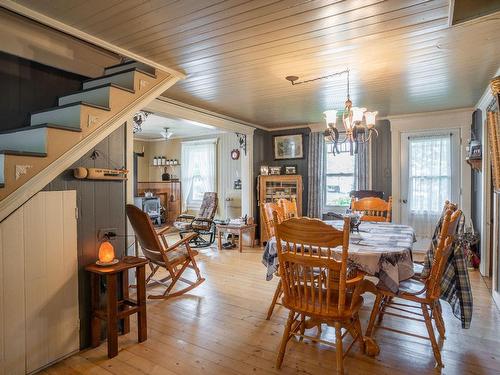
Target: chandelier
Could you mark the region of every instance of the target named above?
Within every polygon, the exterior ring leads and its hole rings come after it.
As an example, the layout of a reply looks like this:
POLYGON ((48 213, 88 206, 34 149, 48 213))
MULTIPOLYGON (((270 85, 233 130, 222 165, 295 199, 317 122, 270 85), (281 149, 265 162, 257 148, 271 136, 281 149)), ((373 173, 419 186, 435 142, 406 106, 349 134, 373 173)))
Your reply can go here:
POLYGON ((347 98, 343 110, 327 110, 323 112, 325 119, 327 128, 324 133, 325 140, 333 144, 332 151, 334 155, 340 153, 339 144, 348 143, 351 156, 358 153, 358 145, 361 143, 368 143, 373 136, 378 136, 378 132, 375 126, 377 111, 368 112, 366 108, 358 107, 354 107, 350 97, 350 90, 349 69, 325 76, 303 81, 297 82, 298 76, 289 76, 285 78, 294 85, 315 81, 345 74, 347 75, 347 98), (345 130, 345 134, 341 140, 339 131, 337 127, 337 118, 340 117, 345 130))

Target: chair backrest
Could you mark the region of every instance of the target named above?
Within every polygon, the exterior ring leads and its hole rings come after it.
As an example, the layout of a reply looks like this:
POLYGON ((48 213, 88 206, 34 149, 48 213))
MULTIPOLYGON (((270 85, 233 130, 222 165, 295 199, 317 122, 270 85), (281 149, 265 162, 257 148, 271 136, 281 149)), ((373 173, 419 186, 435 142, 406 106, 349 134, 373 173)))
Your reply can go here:
POLYGON ((292 198, 292 200, 290 200, 283 198, 279 198, 281 199, 278 199, 277 203, 283 210, 285 219, 288 219, 294 217, 299 217, 297 205, 295 198, 292 198))
POLYGON ((453 250, 453 243, 457 230, 458 225, 462 214, 461 210, 455 210, 453 213, 452 209, 448 209, 444 215, 442 220, 440 233, 437 241, 437 245, 434 250, 429 276, 426 278, 426 282, 428 297, 436 299, 439 298, 441 290, 441 281, 446 264, 453 250))
POLYGON ((384 195, 385 194, 381 191, 369 190, 352 190, 348 195, 352 198, 359 199, 371 197, 376 197, 382 199, 383 199, 384 195))
POLYGON ((284 297, 283 303, 286 307, 295 311, 316 315, 326 316, 339 315, 346 309, 346 296, 347 262, 350 226, 349 218, 344 219, 344 225, 343 230, 338 230, 318 219, 303 217, 288 219, 276 225, 276 239, 279 261, 279 271, 283 287, 284 297), (335 253, 333 249, 342 246, 341 253, 335 253))
POLYGON ((206 219, 213 220, 217 209, 218 204, 217 193, 215 192, 205 192, 203 198, 199 211, 196 217, 206 219))
POLYGON ((353 198, 351 202, 351 207, 352 211, 362 212, 365 215, 360 219, 363 221, 390 222, 391 222, 392 206, 392 197, 389 197, 388 201, 375 197, 370 197, 357 200, 353 198))
POLYGON ((165 262, 164 251, 154 228, 148 215, 136 206, 128 204, 126 206, 126 213, 134 231, 137 239, 141 247, 145 257, 155 263, 158 262, 165 262))
POLYGON ((269 237, 275 236, 275 232, 274 225, 275 227, 273 212, 277 212, 277 223, 281 223, 285 218, 285 216, 283 208, 274 203, 265 203, 264 206, 263 213, 264 225, 269 237))

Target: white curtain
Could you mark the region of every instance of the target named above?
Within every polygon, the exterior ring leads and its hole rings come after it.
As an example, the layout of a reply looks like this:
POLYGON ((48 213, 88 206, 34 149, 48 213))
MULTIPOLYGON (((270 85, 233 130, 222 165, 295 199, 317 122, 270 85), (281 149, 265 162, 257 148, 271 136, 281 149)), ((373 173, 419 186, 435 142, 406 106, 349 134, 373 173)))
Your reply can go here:
POLYGON ((184 213, 192 205, 200 206, 204 192, 216 192, 216 155, 217 139, 209 139, 211 140, 183 142, 181 150, 181 177, 182 199, 182 209, 184 213))
POLYGON ((409 223, 416 231, 417 236, 424 237, 430 237, 442 211, 443 204, 446 200, 451 198, 451 143, 450 134, 437 135, 414 137, 409 137, 409 182, 408 195, 409 223))

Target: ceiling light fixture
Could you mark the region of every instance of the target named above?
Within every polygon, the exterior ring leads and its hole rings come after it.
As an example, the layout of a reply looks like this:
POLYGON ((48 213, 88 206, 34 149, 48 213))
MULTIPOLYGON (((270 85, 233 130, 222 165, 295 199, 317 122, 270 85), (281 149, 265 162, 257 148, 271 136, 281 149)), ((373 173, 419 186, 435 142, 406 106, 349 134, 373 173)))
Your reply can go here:
POLYGON ((375 126, 377 111, 368 112, 366 108, 358 107, 353 107, 353 103, 350 99, 350 72, 348 68, 346 70, 334 73, 329 75, 302 81, 298 81, 299 77, 295 76, 287 76, 285 79, 289 81, 294 85, 316 81, 346 74, 347 76, 347 98, 343 110, 327 110, 323 112, 325 119, 327 128, 324 133, 325 139, 333 144, 332 151, 334 155, 340 153, 338 145, 347 142, 349 143, 349 150, 351 155, 358 153, 358 144, 369 142, 373 136, 378 136, 378 132, 375 126), (345 132, 345 137, 341 140, 337 126, 337 116, 341 117, 345 132))
POLYGON ((171 130, 170 132, 168 127, 165 127, 163 131, 160 132, 161 136, 166 140, 170 139, 173 135, 174 134, 171 130))

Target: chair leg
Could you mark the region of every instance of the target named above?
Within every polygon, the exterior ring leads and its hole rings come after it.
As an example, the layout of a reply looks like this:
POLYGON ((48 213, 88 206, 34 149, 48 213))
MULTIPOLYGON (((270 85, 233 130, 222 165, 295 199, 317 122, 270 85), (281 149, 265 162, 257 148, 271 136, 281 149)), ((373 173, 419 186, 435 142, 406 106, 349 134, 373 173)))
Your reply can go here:
POLYGON ((281 277, 277 285, 276 289, 274 293, 273 299, 270 306, 269 307, 267 315, 266 320, 270 320, 271 317, 275 306, 278 300, 282 293, 282 286, 281 277))
POLYGON ((437 343, 433 327, 431 318, 428 311, 427 305, 423 304, 421 304, 422 311, 427 329, 429 337, 437 364, 438 367, 444 367, 441 358, 440 350, 437 343))
POLYGON ((355 319, 354 324, 355 331, 357 332, 357 336, 355 339, 359 340, 359 346, 362 353, 366 352, 365 351, 365 346, 363 334, 361 324, 360 319, 358 314, 356 314, 354 318, 355 319))
POLYGON ((439 301, 437 301, 433 307, 432 314, 436 324, 439 334, 442 339, 445 339, 445 327, 444 320, 443 320, 441 307, 439 301))
POLYGON ((379 314, 378 315, 378 323, 380 324, 382 322, 387 305, 392 301, 393 297, 391 296, 387 296, 383 297, 382 303, 379 314))
POLYGON ((290 310, 289 314, 285 327, 278 354, 276 364, 277 369, 280 369, 282 364, 287 344, 289 340, 291 327, 294 319, 294 312, 290 310))
POLYGON ((300 336, 299 341, 300 342, 302 342, 304 339, 303 335, 305 334, 306 325, 305 320, 305 314, 301 314, 300 330, 300 334, 303 336, 300 336))
POLYGON ((343 367, 343 346, 342 337, 341 324, 338 322, 335 323, 336 346, 336 364, 337 374, 342 375, 344 374, 343 367))
POLYGON ((382 294, 378 293, 375 300, 370 317, 368 326, 365 335, 369 337, 371 337, 374 326, 375 320, 377 317, 379 312, 380 306, 382 299, 382 294))

